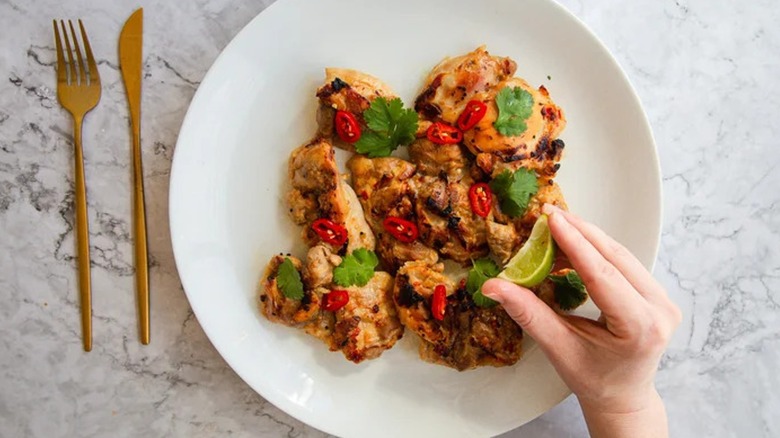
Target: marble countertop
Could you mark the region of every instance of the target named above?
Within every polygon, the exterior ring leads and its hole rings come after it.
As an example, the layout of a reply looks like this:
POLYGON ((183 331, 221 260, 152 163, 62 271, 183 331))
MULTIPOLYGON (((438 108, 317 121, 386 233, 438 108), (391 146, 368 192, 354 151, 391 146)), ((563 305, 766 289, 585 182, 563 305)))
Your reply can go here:
MULTIPOLYGON (((138 5, 131 2, 41 1, 1 0, 0 5, 0 225, 0 436, 261 436, 320 437, 324 434, 295 420, 261 398, 228 367, 208 341, 188 305, 176 273, 167 222, 167 198, 169 171, 177 133, 192 95, 213 60, 236 33, 272 1, 199 0, 190 2, 138 1, 146 8, 144 73, 144 152, 154 311, 154 342, 145 348, 137 342, 134 306, 130 211, 129 135, 124 90, 117 68, 116 38, 123 22, 138 5), (70 118, 57 104, 50 17, 85 19, 104 83, 102 102, 86 119, 90 145, 86 146, 93 272, 95 348, 91 355, 81 352, 73 235, 72 128, 70 118)), ((580 1, 565 0, 561 3, 587 23, 614 53, 639 92, 649 116, 658 143, 664 178, 664 228, 656 274, 686 315, 663 360, 657 382, 668 408, 673 436, 763 437, 780 436, 780 241, 780 143, 780 26, 780 3, 770 0, 746 2, 693 0, 580 1)), ((570 398, 540 418, 504 436, 585 436, 587 432, 575 399, 570 398)))

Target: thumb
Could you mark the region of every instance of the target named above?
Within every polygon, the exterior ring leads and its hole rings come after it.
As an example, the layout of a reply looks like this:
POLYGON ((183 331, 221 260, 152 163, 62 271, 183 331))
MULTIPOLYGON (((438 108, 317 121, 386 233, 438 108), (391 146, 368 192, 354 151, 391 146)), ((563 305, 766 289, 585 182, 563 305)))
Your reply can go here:
POLYGON ((549 350, 555 345, 559 345, 566 337, 566 329, 563 319, 530 290, 501 279, 494 279, 487 280, 482 287, 482 294, 500 303, 510 317, 526 332, 545 350, 549 350))

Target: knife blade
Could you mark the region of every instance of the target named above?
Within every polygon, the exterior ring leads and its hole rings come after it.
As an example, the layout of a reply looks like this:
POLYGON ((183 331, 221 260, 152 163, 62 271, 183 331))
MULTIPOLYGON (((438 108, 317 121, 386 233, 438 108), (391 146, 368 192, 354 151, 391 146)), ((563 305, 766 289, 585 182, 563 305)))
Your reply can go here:
POLYGON ((150 289, 149 285, 147 236, 140 134, 141 111, 142 50, 143 42, 143 9, 139 8, 128 19, 122 29, 119 41, 119 56, 121 72, 127 95, 131 122, 132 138, 133 176, 134 187, 133 194, 136 280, 136 290, 138 310, 140 340, 142 344, 150 344, 150 289))

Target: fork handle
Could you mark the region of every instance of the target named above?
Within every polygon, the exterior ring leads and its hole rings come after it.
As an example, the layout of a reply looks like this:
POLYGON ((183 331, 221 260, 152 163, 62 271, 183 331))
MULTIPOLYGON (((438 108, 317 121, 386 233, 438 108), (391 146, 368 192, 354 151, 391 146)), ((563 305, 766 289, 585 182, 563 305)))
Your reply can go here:
POLYGON ((74 117, 75 178, 75 223, 77 250, 77 258, 79 269, 79 285, 81 308, 81 319, 84 350, 88 352, 92 350, 92 317, 89 233, 83 153, 81 132, 83 119, 79 117, 74 117))

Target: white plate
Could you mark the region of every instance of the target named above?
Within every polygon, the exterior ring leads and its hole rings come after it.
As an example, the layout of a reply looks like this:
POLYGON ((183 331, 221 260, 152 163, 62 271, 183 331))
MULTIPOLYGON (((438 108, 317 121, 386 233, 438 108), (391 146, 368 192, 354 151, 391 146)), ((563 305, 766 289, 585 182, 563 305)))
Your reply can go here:
POLYGON ((299 331, 267 322, 256 308, 256 287, 269 256, 280 251, 304 255, 298 232, 285 213, 283 200, 288 153, 311 136, 315 128, 315 89, 322 79, 324 66, 352 67, 382 77, 410 104, 421 86, 424 75, 445 56, 462 54, 484 43, 493 54, 513 57, 518 63, 518 74, 533 84, 545 84, 556 102, 565 109, 569 122, 562 136, 567 145, 559 181, 572 210, 597 223, 631 249, 649 267, 653 264, 659 239, 661 206, 659 167, 651 131, 635 93, 616 62, 585 26, 552 1, 387 0, 280 0, 250 22, 222 53, 203 81, 189 109, 176 148, 170 187, 170 224, 177 267, 192 308, 211 341, 234 370, 262 396, 292 416, 329 433, 341 436, 492 436, 522 425, 559 403, 569 392, 540 351, 531 348, 515 367, 487 368, 461 373, 420 361, 408 338, 376 360, 356 366, 299 331))

